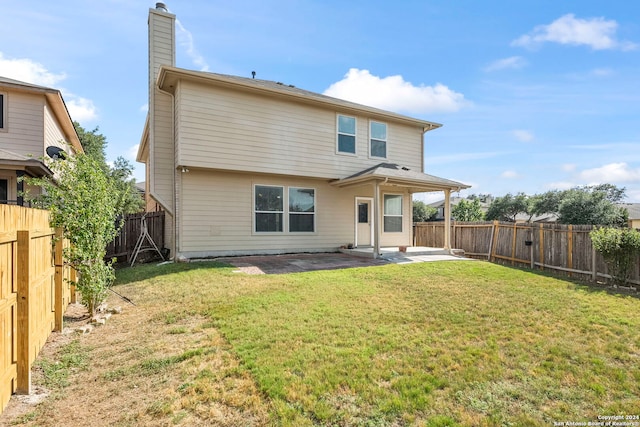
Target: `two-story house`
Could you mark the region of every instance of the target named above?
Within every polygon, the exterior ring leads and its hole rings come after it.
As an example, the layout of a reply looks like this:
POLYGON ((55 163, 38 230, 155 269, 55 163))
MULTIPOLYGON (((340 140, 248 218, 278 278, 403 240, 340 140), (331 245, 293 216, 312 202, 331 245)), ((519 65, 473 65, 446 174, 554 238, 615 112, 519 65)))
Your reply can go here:
POLYGON ((146 192, 149 202, 160 204, 166 212, 166 241, 171 253, 186 257, 333 251, 344 245, 371 246, 376 256, 382 246, 412 246, 412 193, 442 191, 448 199, 450 192, 469 187, 461 183, 424 174, 423 135, 441 125, 306 91, 284 83, 175 68, 175 17, 159 2, 149 13, 149 111, 136 160, 146 164, 146 192))
POLYGON ((61 94, 58 90, 6 78, 0 76, 0 203, 24 205, 23 193, 27 191, 31 194, 39 194, 40 188, 31 188, 20 178, 49 176, 53 172, 40 160, 45 156, 57 158, 83 151, 81 145, 61 94))

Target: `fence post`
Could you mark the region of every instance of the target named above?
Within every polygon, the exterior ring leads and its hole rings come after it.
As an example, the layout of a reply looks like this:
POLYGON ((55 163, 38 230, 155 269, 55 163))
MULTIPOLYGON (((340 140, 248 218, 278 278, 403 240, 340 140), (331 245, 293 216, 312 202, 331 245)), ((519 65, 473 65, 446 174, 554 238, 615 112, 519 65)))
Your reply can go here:
POLYGON ((58 227, 55 232, 54 256, 55 274, 55 290, 54 299, 55 303, 54 324, 54 331, 59 332, 63 331, 63 318, 64 314, 63 307, 64 294, 63 287, 64 281, 63 244, 63 237, 62 228, 58 227))
POLYGON ((496 220, 494 220, 492 230, 492 234, 490 243, 488 260, 491 261, 494 259, 495 253, 495 246, 499 229, 499 222, 496 220))
POLYGON ((595 282, 597 281, 597 259, 596 261, 597 253, 595 248, 592 243, 592 281, 595 282))
POLYGON ((534 241, 535 243, 535 237, 534 226, 533 224, 529 224, 530 231, 529 229, 531 243, 530 250, 530 267, 533 271, 535 268, 535 260, 534 255, 535 257, 535 252, 534 247, 535 249, 534 241))
POLYGON ((511 265, 515 265, 516 247, 517 228, 517 224, 518 223, 514 222, 513 227, 512 245, 511 256, 511 265))
MULTIPOLYGON (((567 260, 568 264, 568 268, 571 269, 573 268, 573 225, 568 225, 568 255, 567 260)), ((572 277, 572 274, 570 270, 568 273, 568 277, 572 277)))
POLYGON ((31 237, 29 231, 17 231, 17 338, 17 371, 16 394, 30 394, 31 390, 30 351, 30 262, 30 243, 31 237))
POLYGON ((542 223, 539 226, 540 248, 539 246, 540 262, 540 269, 544 271, 544 265, 545 261, 544 252, 545 248, 544 247, 544 227, 542 223))

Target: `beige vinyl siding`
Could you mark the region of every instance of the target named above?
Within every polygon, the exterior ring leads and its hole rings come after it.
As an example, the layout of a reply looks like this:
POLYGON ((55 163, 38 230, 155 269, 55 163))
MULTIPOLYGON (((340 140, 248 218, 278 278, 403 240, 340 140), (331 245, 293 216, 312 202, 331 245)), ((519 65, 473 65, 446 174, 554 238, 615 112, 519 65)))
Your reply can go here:
MULTIPOLYGON (((191 82, 181 82, 177 102, 181 107, 179 111, 179 144, 178 163, 186 166, 329 178, 338 178, 350 175, 368 167, 378 164, 382 160, 369 158, 368 127, 369 117, 357 116, 356 155, 336 154, 336 115, 340 113, 353 116, 353 114, 297 103, 251 93, 195 84, 191 82)), ((420 128, 387 122, 389 135, 387 161, 400 163, 416 170, 421 170, 422 133, 420 128)))
POLYGON ((380 218, 381 246, 411 246, 413 241, 412 234, 413 233, 412 226, 412 195, 409 193, 397 187, 381 187, 381 191, 380 200, 381 204, 380 211, 380 218), (401 195, 403 196, 402 203, 402 232, 384 232, 384 209, 383 205, 384 201, 384 194, 401 195))
MULTIPOLYGON (((189 257, 249 254, 318 251, 333 251, 346 244, 354 243, 355 233, 355 197, 373 197, 373 185, 342 189, 333 187, 324 180, 276 175, 261 175, 219 171, 191 170, 181 174, 181 190, 182 194, 179 219, 180 242, 178 252, 189 257), (315 188, 315 233, 294 233, 285 231, 281 233, 254 233, 253 210, 254 185, 283 186, 285 192, 291 187, 315 188)), ((411 218, 404 216, 403 233, 385 233, 381 239, 381 245, 411 245, 411 218)), ((410 195, 405 195, 403 208, 410 209, 410 195)))
POLYGON ((175 65, 175 47, 174 43, 175 39, 175 27, 173 15, 154 10, 150 10, 149 19, 149 61, 150 85, 154 84, 161 65, 167 65, 171 66, 175 65))
POLYGON ((7 99, 7 119, 5 125, 5 132, 0 132, 0 148, 24 155, 32 155, 37 158, 41 157, 44 152, 43 148, 44 132, 44 106, 45 100, 44 96, 24 93, 20 92, 10 92, 5 92, 7 99))
POLYGON ((167 206, 170 210, 174 210, 174 174, 175 170, 174 153, 173 106, 171 96, 160 92, 156 91, 155 98, 155 117, 151 124, 153 127, 152 139, 153 143, 150 147, 151 160, 150 158, 152 175, 151 180, 151 190, 154 196, 158 198, 160 202, 167 206))
POLYGON ((326 181, 303 178, 291 178, 269 175, 256 175, 227 172, 210 172, 192 169, 189 173, 182 174, 182 180, 181 239, 179 252, 192 256, 201 256, 207 254, 281 253, 286 252, 335 250, 341 245, 351 242, 354 236, 353 205, 353 194, 329 186, 326 181), (257 233, 253 231, 253 195, 254 185, 284 186, 286 191, 288 187, 315 188, 315 233, 257 233))
POLYGON ((46 150, 46 147, 51 146, 56 146, 61 148, 68 152, 71 150, 60 125, 48 105, 45 105, 44 128, 45 129, 44 144, 43 150, 46 150))

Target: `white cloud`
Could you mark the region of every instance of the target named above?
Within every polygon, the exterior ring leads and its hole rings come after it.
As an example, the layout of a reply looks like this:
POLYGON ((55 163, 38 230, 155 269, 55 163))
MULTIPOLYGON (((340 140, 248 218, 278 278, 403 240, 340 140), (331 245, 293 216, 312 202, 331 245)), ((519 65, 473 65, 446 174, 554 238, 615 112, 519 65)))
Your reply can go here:
POLYGON ((72 120, 82 123, 89 122, 96 120, 98 116, 96 107, 91 100, 69 94, 66 95, 69 99, 65 102, 72 120))
POLYGON ((576 164, 566 163, 561 166, 562 170, 566 172, 572 172, 576 170, 577 166, 576 164))
POLYGON ((632 189, 626 191, 627 197, 626 197, 628 201, 633 202, 640 202, 640 190, 636 190, 632 189))
POLYGON ((583 19, 577 18, 572 14, 567 14, 547 25, 542 25, 536 26, 532 32, 522 36, 512 42, 512 46, 533 47, 545 42, 553 42, 568 45, 586 45, 595 50, 612 49, 631 50, 637 47, 634 43, 623 41, 618 41, 615 34, 618 26, 617 22, 613 20, 606 20, 601 17, 597 18, 583 19))
POLYGON ((531 131, 523 130, 516 130, 512 131, 513 136, 519 141, 522 142, 530 142, 534 140, 534 135, 531 131))
POLYGON ((514 56, 506 58, 495 61, 484 68, 485 71, 488 72, 496 71, 506 69, 519 69, 524 67, 527 63, 525 59, 519 56, 514 56))
POLYGON ((134 161, 136 160, 137 152, 138 154, 139 144, 135 144, 127 149, 127 159, 134 161))
POLYGON ((178 43, 185 48, 187 55, 197 67, 199 67, 200 71, 209 71, 209 66, 203 56, 199 52, 196 48, 195 45, 192 33, 183 26, 180 21, 176 19, 177 39, 178 43))
POLYGON ((467 103, 463 94, 453 91, 446 86, 439 83, 434 86, 416 86, 406 81, 399 75, 384 77, 380 77, 373 75, 367 70, 352 68, 341 80, 331 85, 324 93, 325 95, 343 99, 387 110, 415 114, 438 112, 454 112, 459 110, 467 103))
POLYGON ((56 74, 49 71, 41 64, 33 61, 27 58, 13 59, 5 58, 0 51, 0 75, 20 81, 42 86, 55 87, 58 83, 66 78, 65 73, 56 74))
POLYGON ((501 175, 502 178, 509 179, 515 179, 520 178, 520 176, 516 171, 510 170, 506 170, 508 171, 504 171, 501 175))
POLYGON ((144 113, 147 113, 148 111, 148 107, 149 109, 148 103, 145 104, 140 107, 140 111, 144 113))
POLYGON ((588 169, 579 173, 579 178, 590 184, 610 183, 633 182, 640 182, 640 168, 632 168, 627 163, 621 162, 619 163, 611 163, 598 168, 588 169))
POLYGON ((610 68, 599 68, 591 71, 591 75, 598 77, 606 77, 610 76, 614 74, 614 71, 610 68))
POLYGON ((573 182, 563 181, 559 181, 557 182, 551 182, 545 185, 546 188, 550 190, 567 190, 573 188, 577 186, 577 184, 573 182))
POLYGON ((92 100, 69 93, 57 87, 62 81, 66 79, 66 73, 61 73, 57 74, 49 71, 43 65, 28 58, 12 59, 5 58, 0 51, 0 75, 17 80, 33 84, 61 90, 64 94, 65 103, 72 119, 79 122, 93 121, 98 118, 97 110, 92 100))

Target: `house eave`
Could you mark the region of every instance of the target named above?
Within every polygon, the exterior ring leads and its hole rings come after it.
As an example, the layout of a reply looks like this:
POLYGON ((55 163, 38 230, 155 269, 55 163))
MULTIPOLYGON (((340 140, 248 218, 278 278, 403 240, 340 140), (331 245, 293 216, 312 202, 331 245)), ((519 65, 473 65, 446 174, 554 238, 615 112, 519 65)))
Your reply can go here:
POLYGON ((41 86, 6 78, 0 79, 0 86, 4 87, 13 91, 30 93, 33 94, 43 95, 51 107, 52 111, 61 127, 63 132, 68 140, 66 141, 79 153, 84 151, 77 134, 72 120, 60 91, 56 89, 41 86))
POLYGON ((141 163, 145 163, 148 157, 147 151, 149 139, 149 112, 147 114, 143 131, 136 156, 136 161, 141 163))

